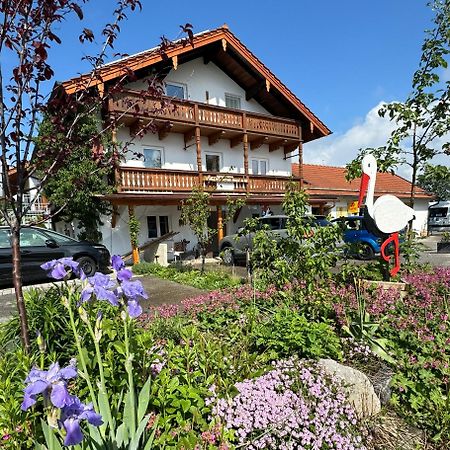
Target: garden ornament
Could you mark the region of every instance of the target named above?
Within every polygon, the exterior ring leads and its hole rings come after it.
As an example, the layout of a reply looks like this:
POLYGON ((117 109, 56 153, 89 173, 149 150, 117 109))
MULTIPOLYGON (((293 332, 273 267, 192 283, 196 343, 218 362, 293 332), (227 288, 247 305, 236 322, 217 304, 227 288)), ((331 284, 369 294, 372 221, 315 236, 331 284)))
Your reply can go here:
POLYGON ((397 274, 400 268, 399 249, 399 232, 407 226, 408 222, 414 219, 414 210, 405 204, 395 196, 388 194, 380 196, 374 203, 374 198, 377 170, 377 162, 373 155, 367 154, 362 161, 362 168, 363 174, 361 180, 361 184, 358 203, 358 207, 360 207, 366 193, 366 210, 364 214, 365 218, 375 226, 375 231, 377 235, 385 239, 381 247, 381 255, 383 259, 389 263, 391 256, 386 255, 385 251, 388 244, 394 243, 394 266, 390 271, 391 276, 397 274))

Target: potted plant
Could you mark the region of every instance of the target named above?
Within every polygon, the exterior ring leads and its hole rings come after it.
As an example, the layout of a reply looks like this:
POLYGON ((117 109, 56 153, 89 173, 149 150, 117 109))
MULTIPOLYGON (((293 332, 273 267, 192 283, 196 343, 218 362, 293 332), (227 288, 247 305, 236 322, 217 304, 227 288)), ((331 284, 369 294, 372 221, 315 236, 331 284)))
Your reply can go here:
POLYGON ((441 241, 437 243, 437 252, 440 253, 450 253, 450 232, 444 232, 441 237, 441 241))

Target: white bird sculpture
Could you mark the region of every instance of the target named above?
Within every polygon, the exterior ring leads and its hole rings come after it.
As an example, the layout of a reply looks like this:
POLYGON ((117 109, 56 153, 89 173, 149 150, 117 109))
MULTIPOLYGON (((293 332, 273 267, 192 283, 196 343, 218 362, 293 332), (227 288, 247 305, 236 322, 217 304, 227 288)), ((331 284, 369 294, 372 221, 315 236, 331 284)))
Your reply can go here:
POLYGON ((369 154, 362 159, 362 168, 363 174, 361 179, 361 183, 358 204, 360 206, 367 190, 366 203, 367 211, 369 215, 373 220, 379 232, 390 235, 381 246, 381 254, 384 260, 390 262, 390 257, 385 254, 385 250, 388 244, 393 242, 395 251, 394 256, 395 263, 393 268, 389 271, 392 277, 400 270, 399 251, 399 232, 407 226, 408 222, 414 219, 414 210, 405 204, 395 196, 388 194, 380 196, 374 203, 374 198, 377 170, 377 162, 373 155, 369 154))

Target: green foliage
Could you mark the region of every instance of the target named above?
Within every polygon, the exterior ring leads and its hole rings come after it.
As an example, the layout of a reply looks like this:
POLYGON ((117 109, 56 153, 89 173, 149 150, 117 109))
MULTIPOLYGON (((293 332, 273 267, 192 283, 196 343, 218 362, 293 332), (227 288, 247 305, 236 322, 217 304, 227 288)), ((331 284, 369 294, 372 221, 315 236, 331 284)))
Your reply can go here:
MULTIPOLYGON (((97 195, 107 194, 113 191, 108 182, 108 178, 111 174, 111 164, 100 164, 93 155, 94 144, 92 137, 97 136, 100 125, 100 121, 96 114, 84 115, 74 128, 71 138, 71 150, 65 159, 64 165, 51 177, 47 179, 44 189, 45 195, 56 210, 63 208, 59 218, 68 222, 78 219, 80 231, 77 238, 98 243, 101 238, 98 228, 101 224, 100 216, 111 212, 109 203, 98 199, 97 195)), ((50 118, 46 116, 40 125, 36 146, 40 153, 45 155, 47 149, 57 147, 60 141, 67 143, 67 138, 58 135, 50 118)), ((97 148, 108 149, 110 139, 108 134, 103 134, 100 142, 95 142, 97 148)), ((40 173, 43 177, 47 168, 53 164, 53 160, 44 160, 39 162, 40 173)), ((108 155, 102 155, 103 160, 108 160, 108 155)), ((55 152, 48 152, 49 155, 55 152)))
POLYGON ((129 218, 128 224, 130 237, 130 241, 133 248, 138 248, 139 244, 140 222, 136 217, 134 213, 130 213, 129 218))
POLYGON ((209 271, 203 272, 186 265, 179 267, 170 266, 166 267, 157 264, 144 262, 133 266, 133 272, 136 274, 150 274, 155 276, 198 288, 198 289, 213 290, 237 286, 241 284, 241 279, 219 271, 209 271))
MULTIPOLYGON (((283 209, 288 217, 286 227, 287 236, 278 236, 265 230, 256 231, 253 240, 252 264, 258 271, 258 275, 266 282, 280 287, 294 279, 305 280, 307 289, 313 289, 315 281, 330 278, 331 274, 330 269, 335 266, 339 256, 337 245, 341 238, 341 231, 338 225, 332 225, 324 227, 316 226, 305 216, 308 205, 308 200, 305 191, 299 190, 295 184, 290 184, 286 192, 283 204, 283 209)), ((249 228, 246 232, 253 232, 249 228)))
POLYGON ((181 222, 189 226, 196 237, 197 238, 202 258, 202 271, 203 273, 206 251, 207 247, 217 232, 218 231, 208 226, 208 219, 210 215, 209 199, 210 195, 195 185, 189 198, 182 202, 181 209, 181 222))
POLYGON ((437 201, 450 199, 450 168, 442 165, 438 165, 426 164, 423 173, 418 176, 418 183, 424 190, 434 195, 437 201))
POLYGON ((441 236, 440 242, 447 243, 449 243, 450 241, 450 232, 446 231, 447 232, 443 232, 441 236))
POLYGON ((32 437, 30 431, 30 422, 31 414, 23 412, 20 407, 23 399, 23 381, 26 377, 32 364, 32 358, 26 355, 21 347, 18 346, 8 352, 0 351, 0 440, 0 448, 14 450, 18 448, 16 443, 21 442, 21 448, 32 448, 32 437), (8 439, 2 438, 2 436, 10 436, 8 439))
POLYGON ((300 313, 289 308, 283 307, 274 311, 262 325, 254 330, 253 335, 254 344, 259 351, 268 352, 269 359, 274 360, 290 357, 294 355, 305 358, 320 358, 329 357, 337 359, 342 359, 340 342, 339 338, 329 324, 309 321, 300 313))

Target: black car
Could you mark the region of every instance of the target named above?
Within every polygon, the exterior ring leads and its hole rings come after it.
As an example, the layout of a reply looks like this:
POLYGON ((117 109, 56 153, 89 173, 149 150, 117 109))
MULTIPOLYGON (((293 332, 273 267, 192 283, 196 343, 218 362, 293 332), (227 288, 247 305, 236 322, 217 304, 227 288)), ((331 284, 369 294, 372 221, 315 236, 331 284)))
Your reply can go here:
MULTIPOLYGON (((47 261, 64 257, 71 257, 78 262, 86 275, 91 277, 97 270, 105 271, 109 265, 110 253, 104 245, 82 242, 47 229, 35 227, 23 227, 21 231, 20 243, 22 266, 22 277, 24 282, 47 280, 46 272, 40 266, 47 261)), ((0 284, 7 285, 12 284, 12 252, 10 236, 10 229, 6 227, 0 227, 0 284)))

